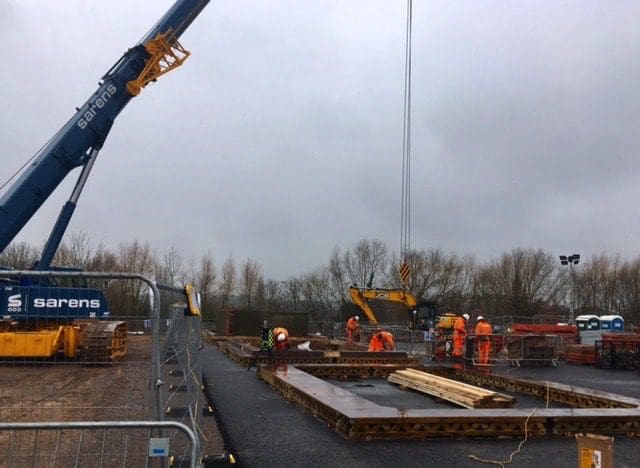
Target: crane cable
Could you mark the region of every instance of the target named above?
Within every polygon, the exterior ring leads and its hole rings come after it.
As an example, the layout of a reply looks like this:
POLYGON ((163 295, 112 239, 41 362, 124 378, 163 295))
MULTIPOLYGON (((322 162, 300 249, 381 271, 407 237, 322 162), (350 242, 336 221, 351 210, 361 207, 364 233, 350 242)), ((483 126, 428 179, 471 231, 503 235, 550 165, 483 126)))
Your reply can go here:
POLYGON ((52 137, 35 153, 18 169, 10 176, 0 185, 0 192, 15 178, 37 157, 40 155, 43 150, 50 142, 50 141, 56 136, 52 137))
POLYGON ((403 134, 402 151, 403 155, 402 166, 401 222, 400 245, 400 254, 402 263, 400 269, 400 274, 402 281, 406 287, 408 283, 408 277, 410 272, 410 268, 407 261, 407 257, 411 248, 411 145, 411 69, 412 17, 412 0, 407 0, 406 40, 405 47, 404 99, 403 118, 403 134))

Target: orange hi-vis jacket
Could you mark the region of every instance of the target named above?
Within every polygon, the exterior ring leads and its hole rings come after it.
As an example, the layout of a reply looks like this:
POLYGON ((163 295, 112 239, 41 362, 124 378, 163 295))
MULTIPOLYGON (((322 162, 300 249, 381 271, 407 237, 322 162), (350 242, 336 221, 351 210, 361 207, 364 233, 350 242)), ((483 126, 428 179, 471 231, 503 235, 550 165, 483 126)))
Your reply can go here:
POLYGON ((395 350, 395 342, 392 334, 386 331, 382 331, 377 333, 373 335, 370 341, 368 351, 373 352, 378 352, 388 350, 395 350))
POLYGON ((382 333, 384 344, 385 349, 387 350, 391 350, 391 351, 395 350, 395 341, 393 335, 389 332, 383 331, 382 333))
POLYGON ((359 326, 359 321, 355 319, 355 315, 354 317, 349 318, 347 322, 347 330, 351 335, 359 326))
POLYGON ((369 352, 377 352, 384 351, 384 341, 382 337, 378 334, 374 334, 371 338, 368 349, 369 352))
POLYGON ((467 335, 466 324, 466 320, 462 317, 458 317, 454 324, 454 332, 463 337, 467 335))
POLYGON ((475 330, 475 334, 478 335, 491 335, 492 333, 492 328, 490 324, 486 321, 481 321, 477 323, 475 330))

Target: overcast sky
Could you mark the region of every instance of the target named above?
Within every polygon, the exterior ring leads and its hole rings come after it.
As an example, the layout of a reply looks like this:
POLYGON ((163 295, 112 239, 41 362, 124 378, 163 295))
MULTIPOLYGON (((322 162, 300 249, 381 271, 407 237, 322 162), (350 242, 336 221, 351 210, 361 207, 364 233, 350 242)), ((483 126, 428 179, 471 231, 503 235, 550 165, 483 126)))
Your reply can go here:
MULTIPOLYGON (((67 232, 85 232, 94 242, 112 246, 135 239, 148 240, 160 254, 174 246, 187 258, 211 250, 219 266, 230 253, 240 262, 249 257, 259 262, 268 278, 285 279, 326 264, 333 245, 351 249, 360 238, 381 239, 394 251, 399 249, 406 2, 402 0, 332 1, 211 1, 180 40, 193 53, 185 65, 143 90, 118 117, 98 160, 67 232)), ((413 246, 420 249, 437 248, 487 261, 515 247, 540 248, 554 254, 580 253, 586 257, 605 252, 631 258, 639 255, 640 201, 640 1, 422 1, 413 3, 412 180, 413 246)), ((0 41, 5 52, 0 70, 0 142, 1 184, 64 124, 97 87, 98 80, 123 53, 137 42, 173 2, 169 1, 84 1, 0 0, 0 41)), ((16 239, 39 244, 48 236, 59 210, 68 197, 78 175, 72 173, 16 239)))

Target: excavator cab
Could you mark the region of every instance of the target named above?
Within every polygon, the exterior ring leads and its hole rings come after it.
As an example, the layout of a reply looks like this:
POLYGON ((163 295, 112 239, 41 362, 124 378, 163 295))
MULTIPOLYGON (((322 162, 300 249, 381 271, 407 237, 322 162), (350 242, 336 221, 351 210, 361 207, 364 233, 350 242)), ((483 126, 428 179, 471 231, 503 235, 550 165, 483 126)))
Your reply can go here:
POLYGON ((437 304, 433 301, 423 301, 418 304, 416 308, 412 313, 413 314, 411 328, 416 330, 429 331, 433 330, 436 326, 437 322, 437 304))

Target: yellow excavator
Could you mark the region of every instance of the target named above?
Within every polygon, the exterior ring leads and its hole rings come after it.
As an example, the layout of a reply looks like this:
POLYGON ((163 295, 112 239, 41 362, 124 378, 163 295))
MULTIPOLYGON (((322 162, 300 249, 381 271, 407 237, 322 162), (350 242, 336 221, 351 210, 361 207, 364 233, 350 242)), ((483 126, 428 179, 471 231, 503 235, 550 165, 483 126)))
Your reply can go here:
POLYGON ((452 329, 457 315, 449 313, 441 315, 437 314, 437 306, 435 302, 431 301, 418 301, 414 295, 409 292, 402 289, 364 288, 353 285, 349 287, 349 292, 353 302, 360 308, 372 324, 378 324, 379 321, 369 304, 369 300, 376 300, 389 301, 402 304, 407 308, 408 314, 408 325, 411 329, 429 331, 436 328, 443 330, 452 329))
POLYGON ((349 290, 352 300, 365 314, 371 324, 378 324, 379 321, 369 304, 369 300, 376 300, 389 301, 402 304, 407 308, 408 316, 408 327, 413 330, 432 333, 436 341, 435 357, 442 360, 449 353, 453 346, 453 341, 452 343, 454 324, 458 316, 453 313, 438 314, 436 302, 430 301, 418 301, 414 295, 404 290, 400 289, 362 288, 357 286, 350 286, 349 290))

